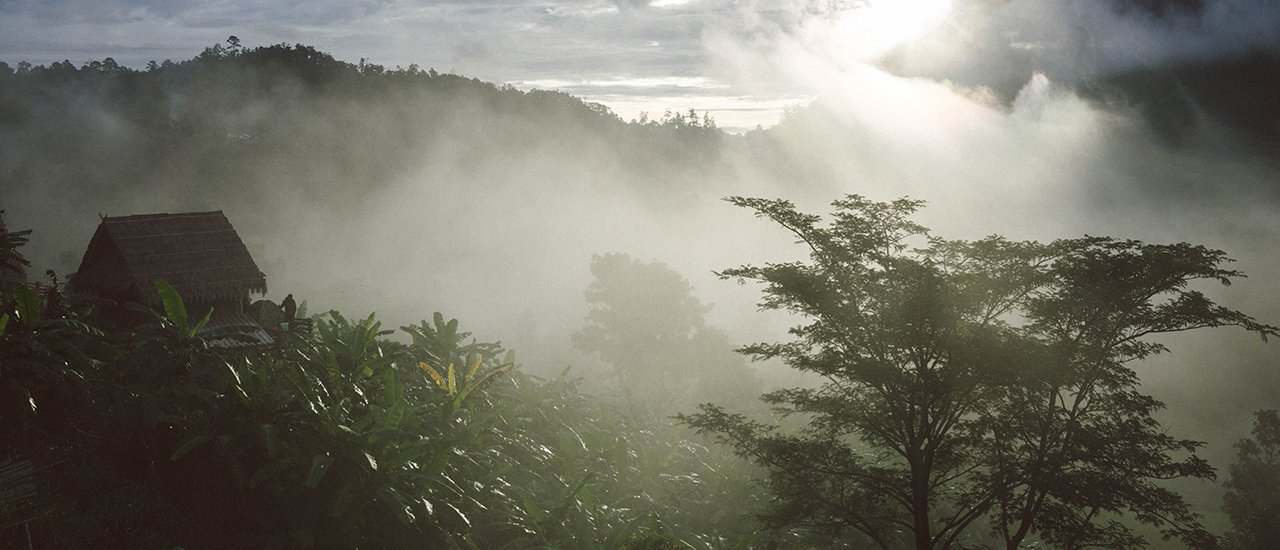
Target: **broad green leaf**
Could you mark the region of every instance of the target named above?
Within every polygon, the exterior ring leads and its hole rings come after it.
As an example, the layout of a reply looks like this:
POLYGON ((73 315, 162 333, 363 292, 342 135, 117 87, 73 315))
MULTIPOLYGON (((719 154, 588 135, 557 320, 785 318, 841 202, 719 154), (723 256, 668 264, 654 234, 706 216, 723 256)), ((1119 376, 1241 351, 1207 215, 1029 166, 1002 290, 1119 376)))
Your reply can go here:
POLYGON ((203 317, 195 326, 191 327, 190 331, 188 336, 195 336, 199 334, 202 329, 209 321, 215 308, 211 307, 209 309, 203 317))
POLYGON ((561 521, 568 510, 576 500, 579 494, 595 476, 594 472, 588 472, 582 477, 562 500, 560 504, 552 510, 552 516, 555 521, 561 521))
POLYGON ((19 320, 26 326, 34 326, 39 322, 43 312, 43 308, 39 296, 31 289, 23 285, 15 285, 14 290, 15 309, 19 320))
POLYGON ((545 520, 545 514, 541 508, 534 500, 530 494, 524 491, 520 491, 520 502, 522 507, 525 512, 534 523, 538 525, 542 524, 545 520))
POLYGON ((393 403, 386 411, 386 425, 392 427, 398 427, 403 420, 407 407, 404 399, 393 403))
POLYGON ((447 380, 447 391, 450 396, 456 395, 457 389, 454 364, 451 361, 448 365, 447 380))
POLYGON ((154 285, 162 300, 167 319, 185 334, 189 334, 188 329, 188 314, 183 300, 175 288, 168 283, 162 280, 157 280, 154 285))
POLYGON ((398 379, 398 372, 394 369, 389 369, 384 376, 384 384, 386 389, 386 393, 385 397, 388 403, 393 405, 403 400, 403 388, 398 379))
POLYGON ((461 510, 451 503, 445 501, 445 506, 449 509, 469 528, 471 527, 471 521, 467 517, 461 510))
POLYGON ((443 390, 448 390, 448 387, 444 379, 437 370, 424 362, 419 362, 419 368, 426 372, 435 383, 439 387, 443 390))
POLYGON ((411 508, 401 494, 391 487, 383 487, 377 490, 378 499, 390 508, 403 523, 408 524, 412 524, 416 519, 411 508))
POLYGON ((229 363, 224 363, 228 371, 232 374, 234 381, 233 387, 240 396, 246 401, 250 399, 243 387, 243 383, 240 375, 236 368, 229 363))
POLYGON ((9 314, 0 314, 0 336, 3 336, 6 327, 9 320, 9 314))
POLYGON ((510 371, 515 365, 508 363, 486 374, 476 381, 465 388, 463 392, 459 395, 460 399, 464 399, 473 392, 483 388, 498 377, 510 371))
POLYGON ((470 354, 470 365, 467 373, 465 379, 468 382, 472 381, 482 365, 482 356, 479 354, 470 354))

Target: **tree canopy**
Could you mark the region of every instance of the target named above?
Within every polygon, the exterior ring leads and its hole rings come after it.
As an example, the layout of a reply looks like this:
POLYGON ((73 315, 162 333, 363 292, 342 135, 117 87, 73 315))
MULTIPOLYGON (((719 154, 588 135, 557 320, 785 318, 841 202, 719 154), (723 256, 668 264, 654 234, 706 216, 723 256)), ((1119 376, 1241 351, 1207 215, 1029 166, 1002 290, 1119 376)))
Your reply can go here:
POLYGON ((759 381, 740 356, 736 355, 726 333, 705 324, 704 315, 712 308, 693 295, 691 285, 681 275, 662 263, 637 261, 624 253, 593 256, 591 267, 595 279, 585 294, 592 307, 587 316, 588 324, 572 337, 578 348, 599 358, 612 367, 620 388, 629 401, 654 412, 672 411, 695 405, 699 399, 721 402, 753 396, 760 392, 759 381))
POLYGON ((1203 280, 1226 283, 1242 274, 1221 266, 1230 261, 1223 252, 1189 244, 1156 245, 1099 236, 1048 242, 1014 242, 995 235, 975 242, 935 238, 910 218, 924 203, 906 198, 886 203, 852 195, 836 201, 830 224, 817 215, 800 212, 789 201, 734 197, 727 200, 791 231, 809 251, 809 261, 747 265, 721 271, 721 277, 763 283, 762 307, 800 313, 808 322, 791 329, 792 342, 754 344, 741 350, 756 359, 776 358, 826 381, 818 387, 786 389, 765 394, 764 399, 783 413, 800 415, 807 424, 795 434, 710 405, 681 421, 717 437, 768 469, 777 504, 765 517, 773 525, 803 526, 824 540, 849 542, 851 532, 885 549, 906 538, 918 549, 960 548, 973 539, 976 525, 984 525, 1010 549, 1035 539, 1064 548, 1132 548, 1146 544, 1121 517, 1160 527, 1166 535, 1197 547, 1214 541, 1182 499, 1158 481, 1178 477, 1212 478, 1213 470, 1193 453, 1199 444, 1167 436, 1153 415, 1163 404, 1142 393, 1129 363, 1166 350, 1152 335, 1216 326, 1239 326, 1267 337, 1278 329, 1214 303, 1193 284, 1203 280))
POLYGON ((1224 497, 1224 509, 1230 518, 1233 527, 1226 537, 1226 547, 1235 550, 1260 550, 1273 547, 1280 538, 1280 414, 1275 410, 1262 410, 1255 414, 1251 438, 1243 439, 1236 444, 1239 460, 1229 468, 1229 476, 1225 484, 1228 490, 1224 497))

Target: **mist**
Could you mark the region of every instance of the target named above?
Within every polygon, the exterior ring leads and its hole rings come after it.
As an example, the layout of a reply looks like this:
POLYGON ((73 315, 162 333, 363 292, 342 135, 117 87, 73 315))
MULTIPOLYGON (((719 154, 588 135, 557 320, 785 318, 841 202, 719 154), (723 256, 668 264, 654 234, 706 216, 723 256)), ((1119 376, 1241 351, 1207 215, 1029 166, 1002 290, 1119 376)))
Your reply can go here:
MULTIPOLYGON (((353 317, 375 312, 390 328, 416 322, 438 311, 517 352, 522 368, 551 377, 565 367, 605 388, 609 366, 574 346, 570 336, 587 325, 592 255, 622 253, 642 262, 661 262, 690 282, 692 295, 712 306, 704 318, 737 345, 785 339, 794 317, 757 310, 761 288, 720 279, 716 272, 741 264, 792 261, 806 257, 791 235, 721 200, 730 195, 787 198, 807 212, 825 212, 833 199, 852 193, 883 201, 908 196, 928 201, 917 219, 940 237, 975 240, 990 235, 1041 242, 1098 234, 1161 243, 1189 242, 1227 251, 1248 279, 1202 289, 1211 299, 1268 323, 1280 321, 1280 216, 1280 126, 1272 88, 1280 58, 1280 12, 1268 2, 1069 2, 959 0, 943 4, 923 26, 894 36, 849 35, 869 13, 851 5, 804 2, 621 2, 616 17, 685 22, 671 37, 697 54, 688 65, 727 87, 682 97, 669 87, 651 94, 581 84, 569 92, 601 95, 584 99, 519 83, 557 83, 556 75, 512 75, 514 86, 470 80, 471 75, 382 68, 353 55, 286 71, 272 61, 198 60, 98 81, 53 75, 37 86, 0 73, 0 203, 10 228, 31 229, 29 277, 51 268, 64 277, 74 272, 101 216, 222 209, 267 277, 269 300, 293 293, 316 314, 333 308, 353 317), (672 112, 732 120, 722 97, 752 98, 742 125, 660 124, 662 112, 645 110, 652 123, 633 120, 659 97, 672 112), (779 119, 752 131, 760 110, 779 119), (36 88, 58 92, 37 101, 25 95, 36 88)), ((1203 455, 1223 469, 1256 410, 1278 407, 1280 358, 1254 335, 1222 328, 1167 338, 1171 352, 1140 363, 1141 387, 1169 405, 1158 417, 1175 433, 1208 443, 1203 455)), ((772 384, 790 384, 786 369, 770 362, 752 366, 772 384)), ((1216 506, 1220 490, 1205 483, 1190 490, 1198 506, 1216 506)), ((492 75, 502 67, 492 62, 476 72, 492 75)), ((84 61, 121 54, 105 48, 84 61)))

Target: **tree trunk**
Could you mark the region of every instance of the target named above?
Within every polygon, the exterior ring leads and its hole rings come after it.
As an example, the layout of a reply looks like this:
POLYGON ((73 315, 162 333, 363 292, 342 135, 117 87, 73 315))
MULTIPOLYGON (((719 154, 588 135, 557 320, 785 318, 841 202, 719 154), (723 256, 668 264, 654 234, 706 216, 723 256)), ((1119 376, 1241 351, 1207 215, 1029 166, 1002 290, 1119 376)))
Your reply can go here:
POLYGON ((913 526, 917 550, 933 550, 930 516, 929 482, 928 469, 916 461, 911 461, 912 504, 913 526))

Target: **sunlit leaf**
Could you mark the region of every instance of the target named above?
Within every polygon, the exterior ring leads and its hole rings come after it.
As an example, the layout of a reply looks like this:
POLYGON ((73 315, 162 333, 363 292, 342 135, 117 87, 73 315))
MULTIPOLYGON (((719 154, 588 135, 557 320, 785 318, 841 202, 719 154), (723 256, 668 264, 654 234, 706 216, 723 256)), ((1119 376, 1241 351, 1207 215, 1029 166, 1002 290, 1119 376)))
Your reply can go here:
POLYGON ((43 307, 38 295, 31 289, 23 285, 15 285, 13 288, 15 311, 19 320, 26 326, 34 326, 39 322, 43 312, 43 307))
POLYGON ((448 386, 443 378, 438 371, 423 361, 419 363, 419 368, 426 372, 439 388, 448 391, 448 386))
POLYGON ((471 521, 461 510, 451 503, 445 501, 445 506, 450 510, 469 528, 471 527, 471 521))
POLYGON ((184 301, 174 287, 164 280, 155 281, 155 287, 162 300, 163 305, 167 319, 184 334, 188 334, 188 313, 184 301))
POLYGON ((382 487, 377 492, 379 500, 389 507, 401 522, 407 524, 412 524, 416 519, 410 507, 402 496, 395 490, 389 487, 382 487))
POLYGON ((514 364, 509 363, 499 367, 496 369, 487 373, 468 387, 466 390, 468 394, 483 388, 500 376, 510 371, 514 366, 514 364))
POLYGON ((210 307, 206 313, 200 321, 196 323, 196 325, 190 328, 190 332, 186 335, 190 336, 194 336, 198 334, 209 321, 215 308, 210 307))

